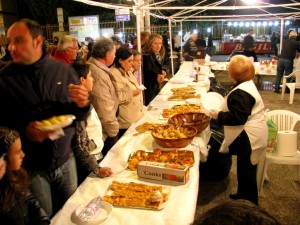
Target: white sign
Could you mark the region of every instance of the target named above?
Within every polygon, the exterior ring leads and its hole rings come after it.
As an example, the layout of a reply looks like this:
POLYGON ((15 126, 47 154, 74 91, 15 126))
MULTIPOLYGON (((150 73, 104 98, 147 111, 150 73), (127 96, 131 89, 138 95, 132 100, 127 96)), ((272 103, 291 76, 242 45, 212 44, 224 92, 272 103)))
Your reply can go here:
POLYGON ((130 9, 128 8, 118 8, 116 9, 115 10, 115 15, 119 15, 130 14, 130 9))

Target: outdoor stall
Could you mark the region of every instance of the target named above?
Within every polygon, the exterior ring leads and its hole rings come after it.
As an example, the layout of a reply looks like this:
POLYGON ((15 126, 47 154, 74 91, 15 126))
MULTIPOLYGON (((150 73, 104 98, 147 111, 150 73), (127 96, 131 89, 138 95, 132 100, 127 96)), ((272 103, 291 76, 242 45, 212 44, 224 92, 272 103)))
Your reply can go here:
MULTIPOLYGON (((118 207, 118 203, 112 203, 115 207, 106 210, 104 206, 100 206, 105 210, 105 216, 97 218, 95 222, 112 225, 126 224, 135 225, 145 224, 154 225, 164 225, 169 224, 184 225, 188 225, 193 222, 196 206, 199 187, 199 166, 200 160, 205 161, 208 153, 207 144, 210 137, 209 120, 207 120, 206 127, 201 133, 197 133, 184 148, 169 148, 163 147, 156 142, 150 132, 140 132, 137 127, 141 128, 145 123, 160 124, 167 123, 168 119, 163 115, 164 109, 172 109, 173 106, 187 106, 184 98, 178 99, 179 94, 176 99, 171 99, 176 90, 192 89, 188 84, 192 84, 195 96, 205 97, 205 94, 209 87, 204 78, 201 83, 193 82, 193 62, 184 62, 177 74, 166 84, 159 94, 149 105, 145 112, 145 116, 139 121, 131 126, 125 134, 109 152, 100 165, 112 167, 113 175, 110 177, 102 179, 94 177, 89 177, 84 181, 56 215, 52 219, 51 224, 55 225, 82 224, 78 219, 78 212, 93 199, 100 196, 103 200, 107 199, 112 186, 116 184, 128 185, 130 183, 136 185, 147 185, 147 188, 154 186, 161 186, 166 191, 168 196, 165 201, 161 205, 148 208, 145 206, 133 207, 129 201, 124 205, 118 207), (155 151, 167 151, 167 154, 183 153, 186 158, 192 156, 192 164, 186 167, 184 179, 177 179, 179 175, 170 175, 166 179, 154 178, 160 172, 156 170, 152 173, 152 177, 145 178, 141 177, 139 173, 131 168, 132 164, 132 154, 149 154, 155 149, 161 149, 155 151)), ((136 168, 140 169, 140 163, 136 168)), ((160 164, 156 163, 155 167, 160 164)))
MULTIPOLYGON (((225 42, 221 43, 221 54, 230 54, 234 51, 241 51, 244 49, 242 41, 233 41, 231 42, 225 42)), ((255 41, 254 44, 254 50, 256 54, 269 54, 270 50, 270 42, 268 41, 255 41)))

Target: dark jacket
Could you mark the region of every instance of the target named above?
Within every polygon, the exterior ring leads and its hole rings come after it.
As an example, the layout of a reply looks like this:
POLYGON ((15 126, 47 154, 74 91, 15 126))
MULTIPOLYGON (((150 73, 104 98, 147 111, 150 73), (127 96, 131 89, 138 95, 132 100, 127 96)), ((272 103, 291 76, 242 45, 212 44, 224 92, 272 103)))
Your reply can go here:
POLYGON ((283 41, 283 44, 281 52, 280 58, 292 60, 293 61, 295 57, 296 53, 296 51, 300 51, 300 42, 297 41, 296 38, 288 38, 283 41))
POLYGON ((253 51, 254 49, 254 38, 249 34, 245 36, 243 41, 244 49, 249 51, 253 51))
POLYGON ((186 53, 189 55, 185 56, 185 61, 192 61, 195 59, 204 59, 205 57, 205 53, 206 43, 204 39, 197 39, 195 43, 191 38, 185 43, 185 44, 183 47, 183 51, 184 55, 186 53))
POLYGON ((75 126, 74 124, 64 129, 65 135, 57 140, 53 141, 48 139, 41 143, 33 142, 29 140, 25 134, 25 129, 29 122, 43 120, 55 115, 72 114, 76 116, 77 120, 83 120, 87 118, 90 107, 78 108, 75 103, 71 102, 67 87, 70 84, 79 84, 78 77, 73 69, 68 65, 53 59, 43 56, 41 59, 31 65, 21 65, 12 63, 3 68, 0 72, 0 101, 3 107, 0 111, 0 126, 7 126, 20 132, 24 152, 26 156, 24 159, 24 167, 29 171, 38 170, 42 170, 46 171, 58 168, 66 162, 73 153, 72 149, 71 142, 75 134, 75 126))
MULTIPOLYGON (((9 206, 0 211, 0 221, 1 225, 45 225, 50 224, 50 221, 43 209, 40 206, 39 202, 30 194, 27 198, 22 194, 20 192, 16 192, 13 202, 10 202, 9 206)), ((0 197, 2 201, 5 190, 8 184, 8 180, 5 175, 0 182, 0 197)))
POLYGON ((96 160, 95 156, 90 155, 91 148, 95 148, 95 143, 90 140, 87 134, 86 129, 86 122, 84 121, 77 121, 76 124, 76 134, 73 139, 74 154, 78 163, 77 164, 77 168, 78 180, 80 184, 91 172, 95 173, 95 175, 98 171, 100 167, 96 160))
POLYGON ((144 86, 147 88, 144 93, 145 93, 145 105, 148 105, 155 97, 159 92, 159 84, 157 81, 157 75, 162 73, 162 70, 166 70, 163 67, 163 61, 162 59, 162 63, 159 63, 154 53, 151 54, 143 55, 143 76, 144 86))

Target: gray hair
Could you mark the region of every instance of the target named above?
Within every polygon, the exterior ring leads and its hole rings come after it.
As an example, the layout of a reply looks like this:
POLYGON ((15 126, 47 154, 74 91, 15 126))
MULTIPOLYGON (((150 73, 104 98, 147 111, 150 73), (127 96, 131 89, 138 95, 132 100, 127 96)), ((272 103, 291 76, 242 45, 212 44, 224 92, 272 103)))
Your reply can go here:
POLYGON ((289 38, 296 37, 297 37, 297 32, 295 30, 291 30, 289 34, 289 38))
POLYGON ((91 54, 92 57, 98 59, 98 58, 103 59, 106 57, 106 53, 110 52, 114 50, 115 46, 114 42, 109 38, 108 38, 103 37, 99 39, 94 43, 91 54))
POLYGON ((58 45, 58 50, 62 52, 66 49, 70 47, 73 47, 73 41, 77 41, 78 40, 74 37, 70 35, 65 35, 61 37, 59 42, 58 45))

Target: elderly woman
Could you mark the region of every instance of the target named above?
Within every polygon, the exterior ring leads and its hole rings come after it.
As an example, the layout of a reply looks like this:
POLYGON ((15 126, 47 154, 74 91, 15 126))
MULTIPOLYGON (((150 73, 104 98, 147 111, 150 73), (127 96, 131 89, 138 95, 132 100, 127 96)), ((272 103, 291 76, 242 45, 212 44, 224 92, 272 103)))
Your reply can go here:
POLYGON ((54 54, 54 58, 65 63, 70 64, 76 59, 78 52, 78 44, 77 39, 70 35, 64 35, 60 40, 58 44, 57 48, 54 54))
POLYGON ((233 88, 226 97, 221 111, 217 110, 213 110, 210 112, 212 118, 217 119, 221 125, 224 125, 224 130, 225 138, 223 144, 221 145, 220 152, 227 153, 229 148, 229 153, 232 154, 237 155, 237 172, 238 188, 237 193, 229 195, 232 199, 245 199, 251 201, 256 204, 258 204, 258 195, 256 175, 257 165, 258 161, 263 157, 267 143, 268 129, 264 112, 264 104, 260 95, 253 81, 253 79, 255 72, 253 63, 248 57, 241 55, 237 55, 231 58, 228 69, 229 75, 234 84, 233 88))
POLYGON ((145 105, 148 105, 155 97, 159 93, 160 89, 159 88, 159 84, 163 82, 166 75, 166 70, 163 68, 164 62, 165 51, 162 45, 163 39, 161 35, 155 34, 151 34, 147 42, 143 48, 143 68, 144 84, 147 89, 145 91, 145 105))
POLYGON ((116 57, 114 61, 114 65, 111 67, 110 71, 114 76, 117 82, 117 87, 119 102, 119 112, 118 119, 120 127, 119 133, 119 137, 122 136, 131 125, 133 123, 139 120, 143 115, 143 106, 141 94, 141 90, 139 89, 139 85, 137 81, 132 72, 133 64, 133 54, 131 50, 123 47, 124 48, 120 47, 116 53, 116 57))
POLYGON ((110 149, 118 140, 119 125, 117 117, 118 115, 118 104, 117 84, 116 80, 109 70, 109 66, 113 64, 115 56, 116 50, 115 44, 111 39, 107 38, 101 38, 96 42, 94 43, 89 61, 90 65, 90 70, 94 81, 94 85, 91 94, 91 102, 94 107, 101 122, 103 134, 104 144, 102 151, 102 155, 105 156, 110 149))

